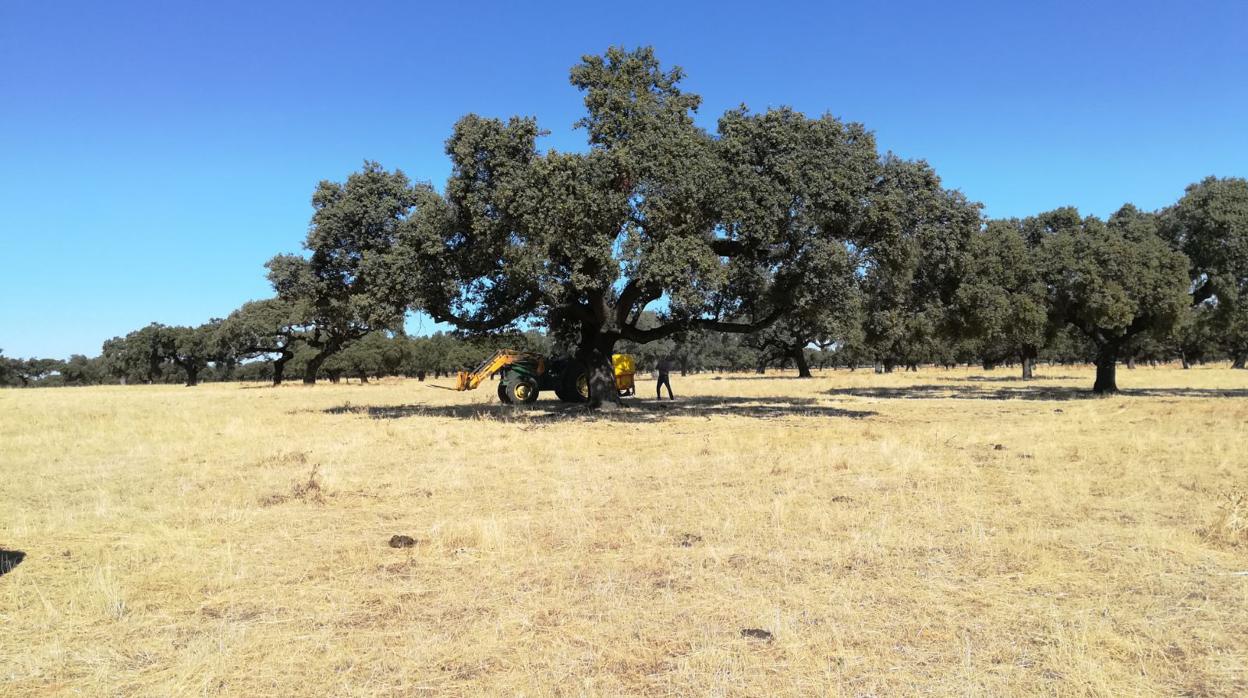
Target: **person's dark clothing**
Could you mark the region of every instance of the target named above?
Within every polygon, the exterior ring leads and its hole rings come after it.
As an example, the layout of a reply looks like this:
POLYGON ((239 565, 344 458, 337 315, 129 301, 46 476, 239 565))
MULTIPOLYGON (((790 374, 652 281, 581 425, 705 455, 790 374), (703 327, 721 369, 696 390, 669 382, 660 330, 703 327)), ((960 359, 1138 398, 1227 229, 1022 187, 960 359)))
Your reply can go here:
POLYGON ((662 388, 666 385, 670 401, 674 399, 670 379, 670 374, 672 362, 666 359, 664 359, 658 362, 656 369, 657 375, 656 394, 656 398, 661 400, 662 388))

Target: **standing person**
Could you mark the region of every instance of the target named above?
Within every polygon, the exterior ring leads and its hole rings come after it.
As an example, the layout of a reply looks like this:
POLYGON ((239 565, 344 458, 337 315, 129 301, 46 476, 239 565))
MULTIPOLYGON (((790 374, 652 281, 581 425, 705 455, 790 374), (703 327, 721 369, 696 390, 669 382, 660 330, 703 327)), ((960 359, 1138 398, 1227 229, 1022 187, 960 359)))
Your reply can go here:
POLYGON ((656 391, 656 398, 661 400, 661 396, 662 388, 666 385, 669 396, 669 400, 674 400, 670 379, 670 373, 673 363, 670 358, 666 357, 660 359, 656 367, 657 378, 656 391))

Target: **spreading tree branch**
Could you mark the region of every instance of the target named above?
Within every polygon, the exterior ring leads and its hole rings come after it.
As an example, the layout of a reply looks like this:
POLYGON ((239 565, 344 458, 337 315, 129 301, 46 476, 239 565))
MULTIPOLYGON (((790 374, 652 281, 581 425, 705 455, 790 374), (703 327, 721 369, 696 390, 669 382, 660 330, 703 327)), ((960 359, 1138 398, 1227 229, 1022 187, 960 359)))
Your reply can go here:
POLYGON ((618 334, 622 338, 642 344, 663 339, 672 335, 691 330, 700 329, 726 333, 749 334, 766 328, 783 316, 783 309, 777 309, 761 320, 752 323, 730 322, 701 318, 695 318, 673 321, 652 329, 642 330, 628 325, 622 326, 618 334))

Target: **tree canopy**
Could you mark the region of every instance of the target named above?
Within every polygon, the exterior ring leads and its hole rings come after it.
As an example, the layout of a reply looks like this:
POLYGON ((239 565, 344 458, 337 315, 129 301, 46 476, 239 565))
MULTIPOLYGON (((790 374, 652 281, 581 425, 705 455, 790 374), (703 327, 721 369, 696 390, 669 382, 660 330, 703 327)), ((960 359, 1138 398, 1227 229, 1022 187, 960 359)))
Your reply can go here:
POLYGON ((1241 178, 1220 178, 1210 177, 1187 187, 1185 195, 1173 206, 1162 213, 1161 228, 1165 237, 1189 259, 1193 303, 1210 305, 1211 310, 1201 316, 1212 335, 1220 339, 1224 349, 1233 355, 1238 366, 1243 368, 1248 352, 1248 180, 1241 178))
POLYGON ((928 164, 889 157, 884 163, 882 176, 872 191, 866 238, 870 246, 859 262, 866 271, 863 281, 865 343, 869 354, 888 368, 897 363, 916 364, 938 350, 936 345, 952 335, 951 312, 959 282, 963 257, 980 223, 979 205, 969 201, 959 192, 943 188, 940 179, 928 164))
POLYGON ((327 358, 350 342, 380 329, 400 329, 407 303, 391 292, 402 284, 395 279, 394 252, 401 225, 409 218, 415 199, 428 187, 413 187, 401 171, 388 172, 375 162, 366 162, 362 171, 352 174, 345 183, 322 181, 311 198, 314 211, 304 246, 311 253, 307 256, 280 254, 268 262, 269 278, 282 301, 298 304, 307 328, 300 339, 319 351, 310 361, 303 381, 315 382, 318 370, 327 358))
POLYGON ((1173 329, 1190 301, 1186 292, 1188 263, 1185 257, 1171 249, 1157 233, 1157 217, 1126 204, 1105 223, 1094 217, 1086 217, 1076 225, 1067 225, 1045 238, 1046 274, 1054 314, 1093 342, 1097 350, 1097 376, 1093 390, 1099 393, 1117 392, 1115 373, 1117 361, 1140 339, 1165 335, 1173 329))
POLYGON ((860 124, 846 124, 830 116, 811 118, 783 107, 755 115, 743 107, 724 114, 713 136, 692 120, 701 98, 680 89, 681 69, 664 70, 648 47, 631 52, 615 47, 602 56, 587 56, 571 71, 571 83, 585 93, 586 116, 576 123, 588 133, 587 153, 538 152, 536 141, 541 132, 534 119, 514 117, 506 121, 469 115, 458 122, 446 147, 454 168, 444 196, 424 191, 405 235, 412 302, 438 319, 471 331, 491 331, 537 321, 576 347, 577 357, 589 367, 593 402, 616 399, 607 358, 620 339, 642 344, 696 329, 748 333, 769 326, 796 305, 798 295, 823 282, 844 288, 843 280, 811 272, 834 267, 848 276, 847 256, 879 165, 873 138, 860 124), (662 300, 664 305, 657 325, 644 329, 638 324, 645 309, 662 300))
POLYGON ((983 231, 974 236, 968 249, 957 295, 957 305, 964 333, 977 343, 977 353, 993 363, 1008 357, 1017 357, 1023 366, 1023 379, 1032 379, 1032 365, 1053 333, 1054 328, 1049 311, 1048 294, 1038 242, 1026 234, 1028 222, 1010 219, 988 221, 983 231))

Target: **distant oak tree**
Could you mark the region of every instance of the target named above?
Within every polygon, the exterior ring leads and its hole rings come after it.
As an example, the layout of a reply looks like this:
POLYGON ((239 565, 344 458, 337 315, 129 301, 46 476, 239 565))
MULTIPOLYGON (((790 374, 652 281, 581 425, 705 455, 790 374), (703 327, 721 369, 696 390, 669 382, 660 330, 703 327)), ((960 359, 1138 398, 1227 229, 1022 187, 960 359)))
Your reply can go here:
POLYGON ((1172 330, 1187 306, 1188 261, 1182 254, 1172 250, 1158 234, 1156 217, 1127 205, 1114 214, 1107 223, 1093 217, 1083 218, 1078 225, 1068 225, 1045 239, 1046 281, 1051 290, 1053 308, 1058 318, 1076 329, 1096 346, 1096 377, 1093 390, 1102 394, 1118 392, 1116 369, 1118 361, 1126 356, 1136 340, 1149 336, 1164 336, 1172 330))
POLYGON ((401 329, 406 302, 391 291, 396 288, 393 253, 400 227, 412 212, 415 197, 428 187, 413 187, 401 171, 388 172, 375 162, 366 162, 362 171, 352 174, 345 183, 321 181, 312 197, 314 211, 305 243, 308 255, 279 254, 267 263, 270 280, 282 301, 299 305, 307 328, 299 339, 317 352, 308 359, 303 383, 314 384, 324 361, 350 343, 376 330, 401 329))
POLYGON ((1193 305, 1208 305, 1209 310, 1199 317, 1206 322, 1211 336, 1219 338, 1223 349, 1230 354, 1235 368, 1244 368, 1248 363, 1248 180, 1241 178, 1220 178, 1210 177, 1187 187, 1184 197, 1162 214, 1162 232, 1174 246, 1188 257, 1193 305))
POLYGON ((957 292, 957 305, 965 330, 976 342, 980 355, 994 361, 1015 356, 1020 360, 1023 380, 1032 380, 1034 363, 1052 332, 1047 292, 1038 245, 1030 241, 1024 231, 1023 220, 989 220, 984 230, 972 239, 957 292))

